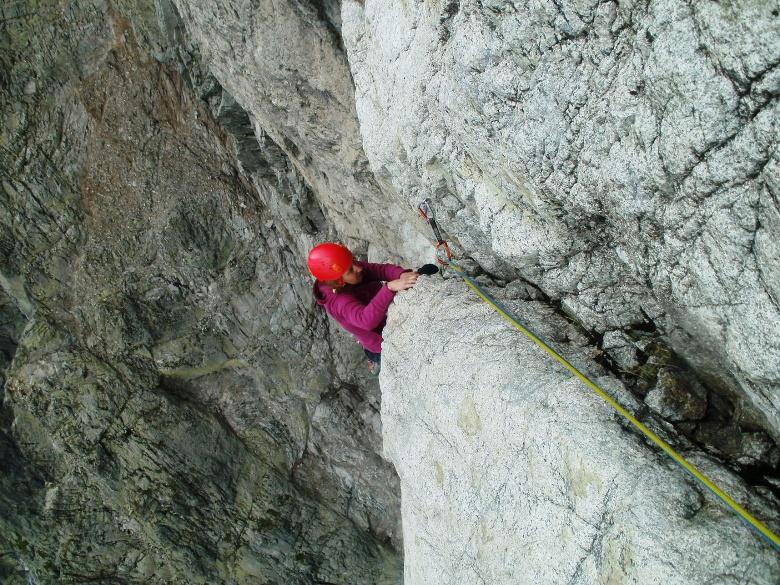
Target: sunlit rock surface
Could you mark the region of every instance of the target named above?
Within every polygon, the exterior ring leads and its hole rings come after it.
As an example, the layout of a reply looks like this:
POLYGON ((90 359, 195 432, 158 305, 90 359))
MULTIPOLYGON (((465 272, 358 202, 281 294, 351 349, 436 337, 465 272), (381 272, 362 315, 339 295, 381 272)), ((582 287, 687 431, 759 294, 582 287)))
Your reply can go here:
MULTIPOLYGON (((608 405, 502 319, 458 281, 429 280, 397 299, 386 330, 381 378, 385 450, 401 477, 406 584, 669 583, 773 584, 780 578, 780 560, 776 552, 681 468, 626 427, 608 405)), ((568 324, 537 303, 509 301, 509 306, 535 333, 554 341, 563 354, 633 411, 637 405, 619 384, 590 361, 587 348, 565 333, 568 324)), ((696 450, 690 450, 671 437, 672 442, 697 466, 746 507, 778 528, 773 504, 747 489, 736 477, 696 450)))
POLYGON ((780 205, 778 131, 780 80, 780 19, 773 2, 689 2, 682 0, 654 0, 650 2, 445 0, 431 1, 343 3, 342 30, 356 87, 355 96, 365 151, 376 176, 386 178, 410 204, 430 195, 441 209, 441 222, 452 240, 489 271, 508 280, 522 274, 589 329, 601 332, 651 326, 711 384, 737 401, 737 418, 747 426, 759 425, 780 439, 780 205))

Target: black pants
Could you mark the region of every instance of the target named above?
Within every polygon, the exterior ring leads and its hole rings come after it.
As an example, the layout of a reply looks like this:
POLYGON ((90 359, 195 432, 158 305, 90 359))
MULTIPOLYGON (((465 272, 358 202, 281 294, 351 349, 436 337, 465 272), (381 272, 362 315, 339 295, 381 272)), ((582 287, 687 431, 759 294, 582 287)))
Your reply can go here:
POLYGON ((364 348, 364 352, 367 358, 371 361, 376 363, 381 364, 381 354, 372 352, 364 348))

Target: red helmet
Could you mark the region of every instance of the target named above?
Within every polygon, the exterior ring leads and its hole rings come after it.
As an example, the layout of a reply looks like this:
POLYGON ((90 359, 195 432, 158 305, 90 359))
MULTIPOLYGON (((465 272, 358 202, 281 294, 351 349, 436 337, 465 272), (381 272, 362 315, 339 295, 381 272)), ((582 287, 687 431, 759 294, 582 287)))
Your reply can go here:
POLYGON ((310 272, 316 279, 324 281, 339 279, 342 275, 348 271, 353 262, 353 255, 347 248, 340 244, 334 243, 321 243, 310 250, 308 257, 308 267, 310 272))

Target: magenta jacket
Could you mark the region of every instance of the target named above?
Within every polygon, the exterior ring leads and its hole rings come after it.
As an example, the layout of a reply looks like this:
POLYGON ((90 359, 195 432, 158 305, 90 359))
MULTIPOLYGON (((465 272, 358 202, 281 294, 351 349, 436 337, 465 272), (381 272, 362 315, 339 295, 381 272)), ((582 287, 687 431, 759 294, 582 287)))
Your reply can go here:
POLYGON ((351 333, 364 348, 374 353, 380 353, 382 340, 381 333, 386 321, 387 310, 395 295, 387 286, 385 282, 397 279, 404 272, 409 270, 390 264, 378 264, 356 261, 354 263, 363 268, 363 281, 359 284, 345 288, 336 293, 329 287, 317 281, 313 284, 313 292, 317 303, 323 306, 328 314, 333 318, 346 330, 351 333))

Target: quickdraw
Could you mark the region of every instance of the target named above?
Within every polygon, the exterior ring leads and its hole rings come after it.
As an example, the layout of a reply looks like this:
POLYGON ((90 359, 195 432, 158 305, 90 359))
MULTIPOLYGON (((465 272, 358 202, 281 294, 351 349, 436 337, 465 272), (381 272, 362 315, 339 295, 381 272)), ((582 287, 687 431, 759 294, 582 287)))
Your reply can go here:
POLYGON ((420 215, 432 226, 436 240, 436 258, 439 263, 454 270, 480 298, 514 327, 565 368, 607 403, 648 439, 669 455, 678 464, 706 487, 768 543, 775 551, 780 552, 780 538, 764 524, 750 513, 678 453, 665 441, 630 413, 600 387, 592 381, 545 342, 524 325, 507 309, 489 294, 460 267, 453 260, 447 244, 443 239, 435 221, 430 199, 425 199, 419 206, 420 215), (440 258, 439 249, 445 249, 447 256, 446 262, 440 258))
POLYGON ((421 216, 431 227, 434 233, 436 240, 435 246, 436 252, 435 256, 438 263, 446 267, 447 262, 442 260, 439 256, 439 250, 443 249, 447 257, 448 261, 452 259, 452 255, 447 243, 442 237, 442 235, 436 221, 432 206, 429 198, 427 198, 422 201, 418 207, 418 211, 421 216))

